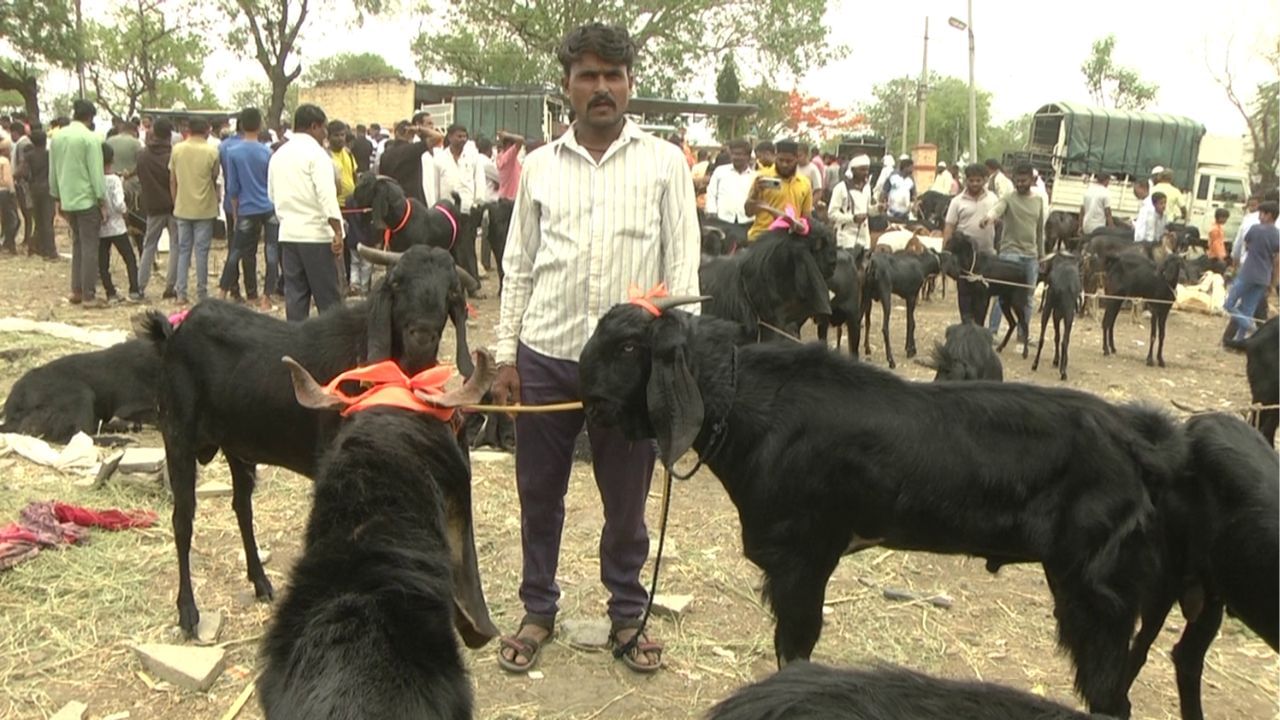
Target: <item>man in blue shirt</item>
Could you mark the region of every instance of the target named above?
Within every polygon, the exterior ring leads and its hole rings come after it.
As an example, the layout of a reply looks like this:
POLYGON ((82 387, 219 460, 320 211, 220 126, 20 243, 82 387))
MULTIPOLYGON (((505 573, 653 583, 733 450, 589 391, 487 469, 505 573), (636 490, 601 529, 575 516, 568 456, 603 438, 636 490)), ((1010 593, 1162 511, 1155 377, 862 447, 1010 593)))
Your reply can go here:
POLYGON ((231 206, 229 217, 235 217, 233 240, 219 284, 224 299, 238 289, 240 268, 243 268, 245 292, 248 300, 258 300, 260 309, 268 310, 272 308, 270 297, 273 292, 279 292, 279 262, 278 241, 279 227, 267 189, 268 166, 271 156, 271 148, 260 140, 262 116, 258 108, 248 108, 239 113, 238 128, 242 133, 241 139, 225 151, 224 162, 226 173, 226 197, 231 206), (258 295, 256 262, 259 233, 265 234, 265 257, 266 261, 265 284, 262 294, 258 295))
POLYGON ((1225 306, 1226 311, 1231 314, 1230 322, 1235 328, 1234 338, 1224 338, 1224 346, 1238 350, 1246 336, 1253 328, 1252 312, 1280 278, 1280 232, 1275 225, 1280 206, 1276 201, 1268 201, 1259 205, 1259 223, 1248 230, 1244 237, 1243 259, 1238 272, 1229 291, 1225 306))

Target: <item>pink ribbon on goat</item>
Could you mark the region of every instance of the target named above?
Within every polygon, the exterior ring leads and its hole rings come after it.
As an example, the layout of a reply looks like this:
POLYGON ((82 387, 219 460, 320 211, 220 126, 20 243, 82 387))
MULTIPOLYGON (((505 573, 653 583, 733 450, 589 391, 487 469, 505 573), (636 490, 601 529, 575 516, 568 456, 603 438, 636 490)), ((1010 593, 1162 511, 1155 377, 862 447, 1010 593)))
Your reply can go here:
POLYGON ((168 316, 168 320, 171 326, 176 329, 186 318, 190 311, 189 309, 185 309, 168 316))
POLYGON ((656 298, 667 297, 668 293, 665 283, 659 283, 646 292, 640 290, 638 286, 633 283, 628 289, 629 302, 642 308, 657 318, 663 312, 653 304, 652 300, 656 298))
POLYGON ((768 227, 768 230, 785 229, 794 234, 805 235, 809 235, 810 227, 808 219, 797 216, 794 206, 788 205, 785 209, 785 215, 777 217, 768 227))

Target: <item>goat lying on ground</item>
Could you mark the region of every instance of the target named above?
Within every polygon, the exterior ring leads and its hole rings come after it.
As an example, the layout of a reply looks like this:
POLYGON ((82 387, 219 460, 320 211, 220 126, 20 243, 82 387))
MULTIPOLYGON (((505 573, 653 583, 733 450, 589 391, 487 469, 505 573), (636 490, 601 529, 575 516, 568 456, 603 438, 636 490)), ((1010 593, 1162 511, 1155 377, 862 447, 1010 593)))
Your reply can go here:
MULTIPOLYGON (((321 454, 337 431, 337 414, 312 412, 297 405, 279 357, 289 354, 323 382, 362 363, 393 359, 410 375, 436 364, 440 337, 449 316, 464 318, 458 325, 458 367, 465 376, 473 371, 465 338, 465 299, 459 275, 447 250, 416 245, 399 258, 367 302, 340 307, 302 323, 287 323, 232 304, 206 300, 195 307, 176 331, 162 314, 152 311, 137 320, 138 334, 158 346, 163 359, 159 379, 160 422, 174 502, 173 523, 179 563, 179 625, 190 635, 200 618, 191 588, 189 558, 195 508, 196 463, 207 464, 221 448, 231 470, 234 507, 245 550, 248 572, 258 599, 270 600, 274 591, 260 564, 252 523, 252 494, 255 483, 255 462, 278 466, 314 478, 321 454)), ((374 262, 392 259, 386 254, 361 246, 360 253, 374 262)))
POLYGON ((890 368, 897 367, 891 350, 890 333, 890 319, 892 308, 892 299, 895 294, 905 300, 907 318, 905 351, 907 358, 915 357, 917 350, 915 340, 915 309, 927 277, 938 272, 940 267, 937 255, 928 251, 917 254, 904 254, 873 252, 870 259, 863 288, 862 309, 865 335, 863 339, 865 355, 870 356, 870 319, 873 301, 879 301, 882 311, 882 335, 887 363, 890 368))
POLYGON ((1129 682, 1136 678, 1175 601, 1180 604, 1187 623, 1172 652, 1183 720, 1203 720, 1200 687, 1205 654, 1218 632, 1224 608, 1258 634, 1273 650, 1280 649, 1280 482, 1277 478, 1277 454, 1240 419, 1218 413, 1192 417, 1185 426, 1191 456, 1186 473, 1162 495, 1158 511, 1164 551, 1160 581, 1143 608, 1141 630, 1134 641, 1129 671, 1129 682))
POLYGON ((788 665, 772 676, 740 689, 711 709, 706 720, 1000 720, 1087 720, 1087 716, 1037 696, 995 684, 936 678, 893 666, 881 666, 868 669, 836 669, 802 661, 788 665))
POLYGON ((372 173, 361 174, 353 192, 353 199, 357 206, 371 208, 370 219, 373 238, 382 249, 401 253, 416 245, 426 245, 451 250, 457 241, 460 226, 458 208, 452 199, 446 198, 429 207, 415 198, 406 198, 404 191, 393 178, 372 173))
POLYGON ((850 249, 842 248, 837 249, 835 270, 828 284, 832 295, 830 302, 831 312, 829 318, 818 317, 816 321, 818 338, 822 343, 827 344, 829 326, 836 330, 836 349, 840 348, 843 329, 847 327, 849 334, 849 352, 854 358, 858 357, 861 326, 862 283, 869 254, 863 246, 856 246, 850 249))
POLYGON ((4 404, 4 419, 0 432, 26 434, 57 443, 67 443, 78 431, 93 436, 102 427, 115 430, 155 423, 157 418, 156 379, 160 370, 160 355, 150 343, 132 340, 101 350, 64 356, 26 372, 13 386, 4 404), (116 427, 110 422, 117 418, 126 423, 125 428, 116 427))
MULTIPOLYGON (((327 718, 470 719, 472 692, 453 631, 454 623, 470 646, 479 647, 496 635, 482 592, 472 532, 471 480, 466 453, 449 425, 453 407, 478 401, 493 375, 487 355, 477 354, 476 371, 461 390, 419 397, 426 405, 420 410, 377 404, 349 415, 320 466, 302 555, 293 568, 291 583, 262 642, 264 665, 259 699, 268 720, 327 718)), ((320 411, 344 409, 348 403, 325 392, 301 366, 286 358, 299 404, 320 411)))
POLYGON ((1277 318, 1272 318, 1262 325, 1257 332, 1246 340, 1246 369, 1251 392, 1251 400, 1255 404, 1272 406, 1268 409, 1252 411, 1252 422, 1273 447, 1277 428, 1280 423, 1280 410, 1274 406, 1280 403, 1280 332, 1277 325, 1277 318))
POLYGON ((945 332, 945 344, 935 344, 931 360, 926 366, 936 370, 934 381, 1003 380, 1002 363, 992 348, 990 335, 986 329, 969 322, 949 326, 945 332))
POLYGON ((805 235, 783 229, 771 230, 761 235, 747 248, 727 257, 703 257, 699 270, 700 290, 711 299, 704 302, 702 312, 737 322, 764 340, 779 340, 783 338, 761 324, 766 323, 793 335, 798 335, 800 325, 810 317, 831 315, 827 279, 833 275, 836 260, 834 240, 827 226, 814 222, 805 235))
POLYGON ((1117 296, 1103 300, 1102 338, 1104 357, 1116 353, 1114 326, 1125 297, 1142 298, 1156 301, 1148 304, 1151 315, 1151 328, 1148 354, 1146 362, 1149 367, 1155 363, 1164 368, 1163 352, 1167 320, 1175 298, 1177 282, 1183 271, 1183 258, 1176 254, 1169 254, 1157 270, 1157 263, 1140 252, 1129 251, 1118 254, 1108 263, 1105 290, 1107 295, 1117 296), (1153 352, 1156 359, 1153 363, 1153 352))
POLYGON ((1014 562, 1041 562, 1055 600, 1059 639, 1077 665, 1076 685, 1093 711, 1128 717, 1125 671, 1129 641, 1142 597, 1155 571, 1149 527, 1154 513, 1149 489, 1168 486, 1185 465, 1181 432, 1161 414, 1141 407, 1112 405, 1091 394, 1062 389, 995 383, 910 383, 884 371, 832 353, 820 345, 740 344, 738 326, 705 316, 695 317, 668 308, 696 299, 665 298, 657 317, 633 304, 617 305, 602 318, 580 357, 580 379, 587 417, 596 425, 618 426, 633 440, 657 437, 660 458, 668 468, 691 447, 721 481, 739 512, 745 556, 765 572, 765 594, 776 615, 775 650, 780 664, 809 657, 821 633, 826 582, 842 556, 873 546, 984 557, 990 569, 1014 562), (917 437, 930 437, 930 452, 921 453, 917 437))
POLYGON ((1082 291, 1079 258, 1064 252, 1060 252, 1048 259, 1047 285, 1042 301, 1041 330, 1036 354, 1031 370, 1037 371, 1045 341, 1047 325, 1052 316, 1054 330, 1054 352, 1052 366, 1059 368, 1061 380, 1068 380, 1067 370, 1071 332, 1082 291))
MULTIPOLYGON (((1026 282, 1026 274, 1021 264, 984 253, 977 252, 973 241, 961 232, 954 232, 946 250, 952 253, 956 269, 961 275, 970 274, 997 281, 989 284, 978 284, 973 288, 983 294, 975 302, 982 310, 973 316, 984 322, 991 297, 999 298, 1002 313, 1008 328, 996 351, 1003 351, 1016 329, 1023 338, 1028 337, 1028 319, 1025 313, 1029 288, 1023 286, 1026 282)), ((1023 359, 1028 356, 1028 342, 1023 347, 1023 359)))

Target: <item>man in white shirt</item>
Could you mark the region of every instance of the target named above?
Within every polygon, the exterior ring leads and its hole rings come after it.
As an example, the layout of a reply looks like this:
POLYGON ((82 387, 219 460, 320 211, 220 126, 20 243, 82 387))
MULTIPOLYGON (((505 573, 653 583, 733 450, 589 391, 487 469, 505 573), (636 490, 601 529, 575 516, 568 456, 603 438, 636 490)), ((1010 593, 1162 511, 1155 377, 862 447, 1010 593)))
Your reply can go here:
POLYGON ((476 141, 476 179, 477 187, 482 189, 476 212, 478 218, 477 227, 481 229, 481 251, 480 262, 486 273, 492 269, 491 257, 492 253, 489 241, 488 233, 485 229, 484 216, 489 213, 491 207, 499 200, 499 174, 497 166, 492 158, 493 150, 493 142, 483 137, 476 141))
POLYGON ((464 152, 468 141, 468 132, 465 126, 456 123, 448 127, 445 137, 445 146, 436 149, 434 156, 439 196, 443 199, 456 195, 459 200, 459 218, 458 241, 453 248, 453 254, 458 265, 474 277, 478 277, 478 272, 475 243, 476 229, 475 217, 472 211, 476 204, 477 191, 475 156, 464 152))
POLYGON ((909 220, 909 213, 916 196, 916 190, 913 178, 913 162, 908 158, 901 161, 898 172, 891 176, 886 184, 885 193, 885 198, 889 216, 892 221, 905 222, 909 220))
POLYGON ((746 139, 737 139, 729 142, 730 164, 721 165, 712 172, 706 195, 705 213, 709 219, 708 224, 723 230, 731 247, 745 247, 747 240, 747 233, 754 220, 753 216, 747 214, 744 208, 747 197, 757 175, 751 165, 751 145, 746 139))
POLYGON ((936 176, 934 182, 929 189, 930 192, 937 192, 945 194, 949 196, 954 195, 953 191, 955 183, 955 179, 948 168, 946 162, 939 162, 936 176))
MULTIPOLYGON (((633 89, 636 48, 625 28, 592 23, 569 32, 557 53, 563 69, 562 87, 574 111, 576 122, 563 136, 528 155, 523 167, 504 259, 505 274, 496 347, 498 373, 492 389, 495 402, 534 405, 579 399, 578 358, 600 317, 614 305, 629 300, 629 287, 650 288, 663 281, 672 295, 697 295, 700 239, 692 175, 680 148, 643 131, 624 115, 633 89)), ((524 672, 532 668, 554 628, 560 592, 555 580, 573 446, 585 418, 581 411, 517 415, 516 479, 521 506, 522 582, 519 595, 526 612, 515 635, 502 637, 497 663, 507 671, 524 672)), ((639 576, 650 549, 643 511, 654 464, 653 443, 629 441, 617 428, 589 427, 596 482, 603 499, 605 521, 600 546, 600 576, 608 591, 612 641, 621 647, 637 641, 622 657, 629 669, 652 673, 662 665, 661 647, 637 631, 648 598, 639 576)))
POLYGON ((882 166, 876 180, 872 188, 872 195, 875 200, 880 201, 884 194, 885 188, 889 179, 895 172, 894 157, 890 154, 883 155, 882 166))
POLYGON ((1007 195, 1015 191, 1013 183, 1003 171, 1000 162, 993 158, 985 161, 985 165, 989 176, 988 189, 995 193, 997 200, 1002 199, 1007 195))
POLYGON ((286 307, 286 320, 299 323, 308 317, 313 298, 318 311, 322 313, 341 303, 337 269, 343 264, 344 235, 337 195, 335 172, 332 158, 321 144, 327 136, 327 119, 322 109, 312 104, 303 104, 295 111, 292 137, 274 153, 268 167, 268 194, 279 222, 279 241, 286 307))
POLYGON ((1164 215, 1167 199, 1163 193, 1156 192, 1151 194, 1149 203, 1144 202, 1139 211, 1134 223, 1134 242, 1154 243, 1162 239, 1166 222, 1164 215))
POLYGON ((1098 173, 1084 194, 1079 217, 1079 223, 1081 234, 1087 236, 1093 231, 1100 227, 1110 227, 1114 225, 1114 221, 1111 210, 1109 194, 1110 175, 1106 173, 1098 173))
POLYGON ((837 246, 844 248, 859 246, 870 249, 870 232, 867 220, 870 206, 870 186, 868 179, 870 160, 867 155, 858 155, 851 160, 845 174, 846 181, 832 189, 829 211, 829 216, 837 230, 837 246))
POLYGON ((823 176, 822 167, 813 161, 810 156, 810 149, 802 144, 800 148, 797 172, 809 180, 815 203, 821 200, 823 196, 823 176))

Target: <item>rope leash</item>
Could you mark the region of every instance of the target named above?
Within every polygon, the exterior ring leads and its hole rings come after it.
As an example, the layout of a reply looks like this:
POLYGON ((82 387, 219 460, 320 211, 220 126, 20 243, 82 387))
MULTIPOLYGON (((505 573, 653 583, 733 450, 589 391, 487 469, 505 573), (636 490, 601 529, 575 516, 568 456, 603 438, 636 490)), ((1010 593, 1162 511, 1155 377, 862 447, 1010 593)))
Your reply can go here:
POLYGON ((583 408, 583 401, 573 401, 568 402, 540 405, 506 405, 484 404, 463 405, 459 408, 466 411, 486 413, 491 412, 497 412, 513 414, 532 413, 546 413, 579 410, 583 408))
MULTIPOLYGON (((1101 292, 1082 293, 1082 298, 1109 299, 1114 299, 1135 302, 1156 303, 1176 305, 1178 301, 1174 300, 1153 299, 1134 296, 1124 296, 1112 295, 1101 292)), ((963 272, 960 278, 970 282, 978 282, 984 284, 998 284, 1024 288, 1034 290, 1038 285, 999 280, 990 278, 970 272, 963 272)), ((1252 319, 1252 317, 1223 310, 1223 314, 1238 317, 1252 319)))
POLYGON ((664 550, 666 533, 669 515, 673 473, 669 468, 664 471, 664 480, 661 500, 662 508, 660 519, 659 540, 645 611, 635 632, 628 641, 614 648, 612 652, 615 659, 619 659, 636 649, 647 628, 647 624, 651 616, 658 581, 660 566, 664 550))

